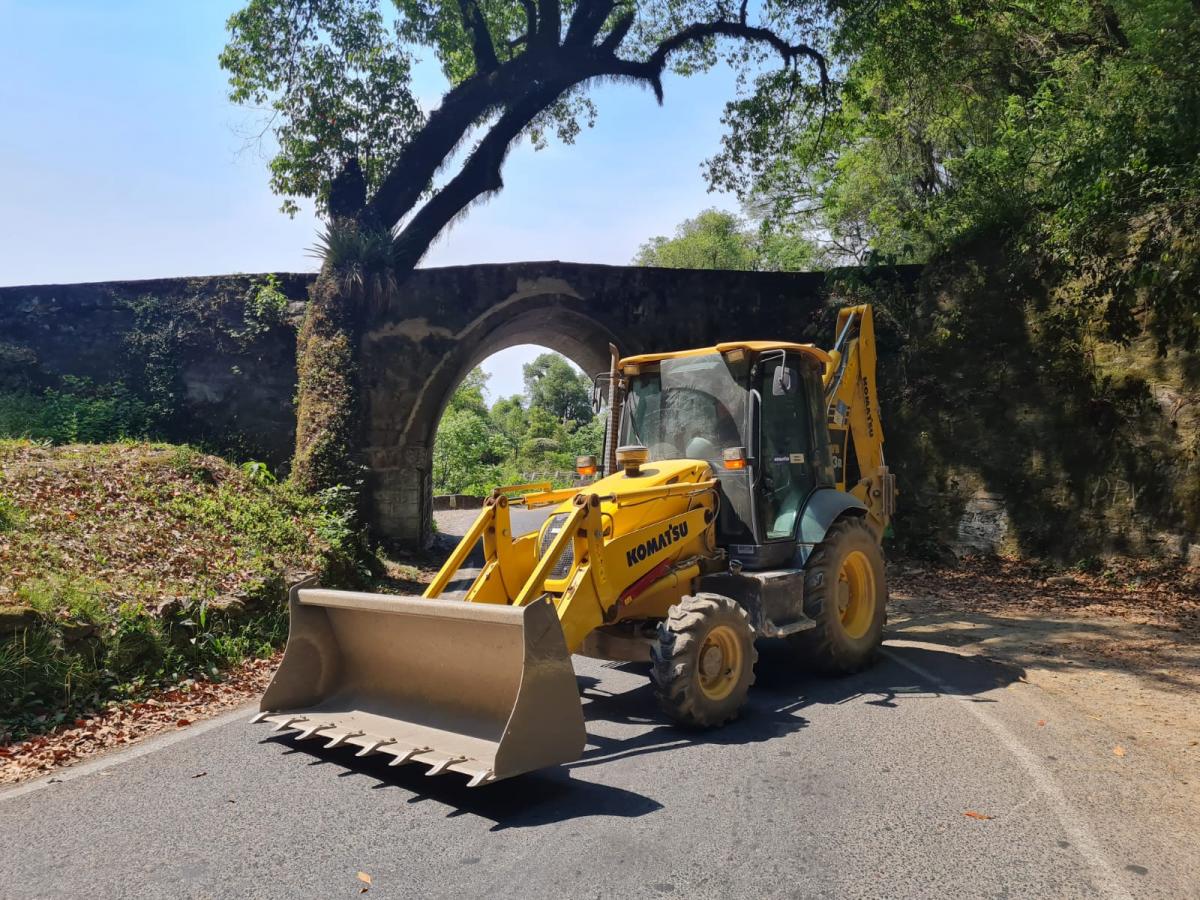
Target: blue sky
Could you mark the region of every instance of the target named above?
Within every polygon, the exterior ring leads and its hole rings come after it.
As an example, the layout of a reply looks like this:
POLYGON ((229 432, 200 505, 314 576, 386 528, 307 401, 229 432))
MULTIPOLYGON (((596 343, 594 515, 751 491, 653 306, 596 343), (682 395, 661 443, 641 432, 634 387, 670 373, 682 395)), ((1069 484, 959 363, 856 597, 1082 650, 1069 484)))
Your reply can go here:
MULTIPOLYGON (((7 226, 0 247, 0 285, 50 283, 245 272, 311 270, 316 220, 307 211, 292 219, 278 212, 279 200, 267 189, 267 147, 246 146, 257 119, 225 100, 225 80, 215 60, 225 41, 224 23, 238 0, 0 0, 0 216, 7 226)), ((722 106, 734 93, 733 75, 723 69, 692 79, 668 78, 664 106, 659 108, 650 92, 634 86, 601 85, 591 93, 600 111, 595 129, 584 130, 574 146, 553 145, 543 152, 521 145, 507 161, 504 192, 466 218, 432 248, 423 266, 548 259, 625 264, 649 236, 670 233, 679 222, 709 206, 737 208, 733 198, 707 194, 700 163, 718 148, 722 106)), ((520 365, 537 353, 532 348, 513 348, 487 361, 493 398, 521 390, 520 365)), ((433 105, 445 86, 434 66, 418 70, 416 88, 433 105)))

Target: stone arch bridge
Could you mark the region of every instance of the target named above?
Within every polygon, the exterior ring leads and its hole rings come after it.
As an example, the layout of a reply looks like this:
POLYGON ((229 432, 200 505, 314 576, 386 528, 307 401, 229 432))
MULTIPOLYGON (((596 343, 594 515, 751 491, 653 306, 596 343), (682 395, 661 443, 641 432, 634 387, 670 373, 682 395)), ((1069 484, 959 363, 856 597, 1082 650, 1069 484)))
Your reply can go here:
MULTIPOLYGON (((419 544, 429 536, 432 506, 431 468, 434 434, 444 406, 464 375, 494 351, 529 342, 558 350, 590 374, 608 370, 610 342, 624 354, 711 344, 733 339, 829 340, 815 321, 831 290, 825 274, 681 270, 541 262, 418 269, 386 304, 370 310, 363 325, 360 374, 365 402, 362 448, 373 528, 379 537, 396 543, 419 544)), ((243 276, 0 288, 0 384, 56 386, 64 376, 83 377, 98 385, 120 382, 136 392, 153 382, 160 398, 169 387, 174 406, 166 437, 285 466, 294 443, 295 335, 312 275, 278 275, 275 284, 290 302, 285 316, 265 323, 252 318, 246 301, 264 282, 265 276, 243 276)), ((899 273, 903 281, 913 281, 916 269, 899 273)))
POLYGON ((365 407, 364 451, 375 531, 381 536, 404 543, 420 542, 428 533, 432 506, 431 469, 434 435, 444 405, 467 372, 496 351, 524 343, 543 345, 564 354, 590 375, 609 369, 609 343, 615 344, 623 355, 660 349, 700 346, 737 338, 827 339, 814 333, 814 318, 825 302, 827 279, 823 274, 676 270, 545 262, 429 269, 415 272, 388 306, 372 313, 364 331, 361 357, 365 407))

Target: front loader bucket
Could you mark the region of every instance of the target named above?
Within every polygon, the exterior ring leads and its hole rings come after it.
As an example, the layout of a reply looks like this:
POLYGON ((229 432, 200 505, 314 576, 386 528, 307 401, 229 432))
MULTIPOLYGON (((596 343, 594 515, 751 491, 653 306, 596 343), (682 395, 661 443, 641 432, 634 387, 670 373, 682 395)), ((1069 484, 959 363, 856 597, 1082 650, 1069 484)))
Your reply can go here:
POLYGON ((358 755, 391 754, 391 766, 413 761, 430 765, 429 775, 455 770, 469 776, 472 787, 580 757, 586 740, 578 687, 554 606, 541 600, 522 607, 316 589, 293 589, 290 601, 290 633, 282 662, 262 699, 256 721, 274 722, 277 730, 298 729, 301 738, 325 738, 330 746, 346 744, 362 747, 358 755))

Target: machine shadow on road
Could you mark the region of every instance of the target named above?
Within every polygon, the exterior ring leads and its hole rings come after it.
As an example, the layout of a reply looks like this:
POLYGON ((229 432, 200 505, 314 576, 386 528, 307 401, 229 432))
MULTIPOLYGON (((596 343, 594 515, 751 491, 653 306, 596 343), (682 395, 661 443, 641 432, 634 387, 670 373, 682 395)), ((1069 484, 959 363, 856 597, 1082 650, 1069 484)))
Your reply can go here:
POLYGON ((621 693, 607 692, 596 678, 579 678, 588 725, 601 721, 622 726, 654 726, 623 739, 600 736, 589 726, 589 746, 582 759, 566 767, 572 769, 600 766, 635 755, 664 752, 696 744, 731 746, 769 741, 810 726, 803 712, 817 707, 860 701, 872 706, 895 709, 905 702, 951 695, 982 702, 992 702, 984 693, 1024 679, 1024 669, 976 656, 967 656, 930 647, 886 644, 886 653, 874 667, 851 676, 833 677, 817 675, 802 669, 784 643, 760 642, 755 684, 741 716, 735 722, 711 731, 690 730, 663 723, 649 680, 649 665, 629 663, 619 667, 626 672, 648 676, 643 684, 621 693), (916 669, 932 677, 917 674, 916 669))
POLYGON ((312 757, 311 766, 340 766, 339 778, 362 776, 376 780, 372 788, 378 790, 396 788, 408 795, 405 802, 412 804, 427 802, 439 803, 449 808, 447 818, 471 814, 494 822, 493 831, 539 826, 584 817, 604 816, 636 818, 661 808, 661 804, 640 794, 619 788, 572 779, 565 768, 547 769, 504 780, 483 788, 468 788, 465 777, 452 773, 431 778, 425 775, 426 767, 419 764, 389 768, 387 755, 358 758, 353 747, 328 748, 314 741, 299 741, 292 735, 272 735, 259 743, 277 745, 284 755, 301 754, 312 757))
POLYGON ((951 695, 989 703, 985 693, 1024 678, 1023 670, 986 659, 906 643, 885 645, 885 653, 874 667, 851 676, 830 678, 803 671, 785 645, 765 641, 760 647, 757 678, 741 718, 711 732, 689 730, 666 724, 653 696, 648 665, 629 663, 612 666, 622 674, 612 681, 629 683, 628 674, 644 679, 627 690, 610 690, 614 685, 592 676, 578 676, 588 731, 588 745, 582 758, 574 763, 505 780, 481 789, 467 788, 465 779, 453 773, 428 779, 424 766, 389 767, 387 755, 359 758, 352 747, 327 748, 315 741, 299 741, 292 735, 271 735, 260 743, 278 746, 285 755, 300 754, 311 757, 310 765, 339 767, 338 778, 362 776, 375 780, 373 790, 400 789, 409 804, 432 802, 449 807, 448 817, 471 814, 494 822, 493 830, 532 827, 592 816, 636 818, 663 808, 661 803, 636 792, 570 777, 573 770, 588 770, 602 776, 605 767, 634 756, 666 752, 701 744, 734 747, 774 740, 810 726, 805 710, 857 701, 881 708, 897 708, 905 703, 951 695), (614 726, 629 737, 610 737, 614 726))

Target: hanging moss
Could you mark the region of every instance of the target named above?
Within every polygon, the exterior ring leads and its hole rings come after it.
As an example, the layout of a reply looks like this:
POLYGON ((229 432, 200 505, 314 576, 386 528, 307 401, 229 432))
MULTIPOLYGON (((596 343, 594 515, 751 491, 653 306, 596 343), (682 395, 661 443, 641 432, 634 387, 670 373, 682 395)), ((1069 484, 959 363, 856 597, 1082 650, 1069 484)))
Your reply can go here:
POLYGON ((352 300, 334 273, 323 272, 312 287, 307 315, 298 338, 298 396, 296 452, 293 460, 292 479, 302 490, 315 491, 352 482, 357 465, 353 448, 357 431, 357 391, 356 330, 353 326, 352 300))
POLYGON ((341 485, 356 485, 364 468, 357 449, 360 432, 360 410, 358 352, 364 311, 372 304, 378 303, 397 288, 392 266, 390 233, 344 218, 331 223, 316 245, 323 258, 323 269, 311 289, 307 314, 298 338, 298 398, 296 452, 293 460, 292 479, 303 490, 314 491, 341 485))

